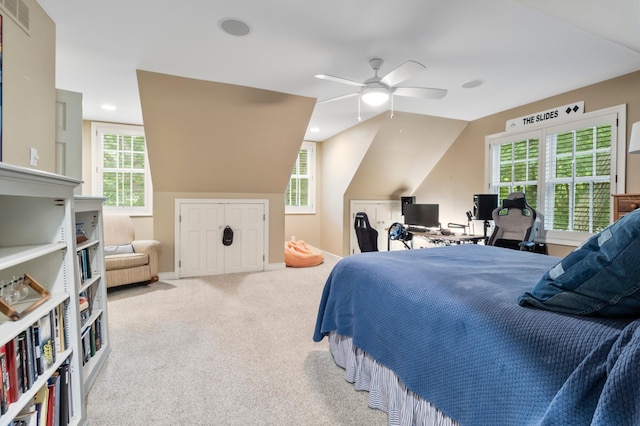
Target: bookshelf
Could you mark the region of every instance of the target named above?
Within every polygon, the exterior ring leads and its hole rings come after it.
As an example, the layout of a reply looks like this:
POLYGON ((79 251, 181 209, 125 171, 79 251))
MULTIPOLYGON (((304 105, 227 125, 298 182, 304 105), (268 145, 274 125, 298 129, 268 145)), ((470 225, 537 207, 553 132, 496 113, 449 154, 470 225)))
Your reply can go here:
POLYGON ((87 395, 110 352, 108 325, 106 279, 104 256, 103 219, 103 204, 105 199, 101 197, 75 196, 76 253, 78 273, 77 289, 80 320, 80 327, 78 331, 81 341, 81 358, 83 385, 83 396, 87 395))
POLYGON ((0 163, 0 281, 3 299, 21 315, 12 319, 0 313, 0 368, 2 372, 0 383, 0 426, 11 425, 17 418, 32 421, 36 409, 48 416, 58 416, 60 424, 82 425, 85 421, 83 381, 81 360, 80 319, 78 304, 74 204, 73 190, 80 182, 74 179, 45 172, 0 163), (31 290, 12 292, 10 283, 14 283, 14 290, 20 289, 20 280, 27 274, 47 291, 45 297, 31 290))

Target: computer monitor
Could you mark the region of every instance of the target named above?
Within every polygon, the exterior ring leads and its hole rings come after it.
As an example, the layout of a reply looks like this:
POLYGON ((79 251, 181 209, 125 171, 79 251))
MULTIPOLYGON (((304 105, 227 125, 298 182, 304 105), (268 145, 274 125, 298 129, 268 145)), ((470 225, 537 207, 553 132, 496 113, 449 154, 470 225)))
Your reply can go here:
POLYGON ((439 217, 439 204, 409 204, 404 206, 404 222, 408 225, 423 226, 429 228, 440 228, 439 217))

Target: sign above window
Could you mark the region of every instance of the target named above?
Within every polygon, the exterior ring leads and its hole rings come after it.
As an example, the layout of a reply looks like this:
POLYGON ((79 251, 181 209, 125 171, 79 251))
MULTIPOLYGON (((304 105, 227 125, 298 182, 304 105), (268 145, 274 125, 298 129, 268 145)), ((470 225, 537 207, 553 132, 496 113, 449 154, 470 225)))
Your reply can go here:
POLYGON ((539 126, 543 123, 547 125, 554 121, 561 121, 569 117, 575 117, 584 113, 584 101, 580 101, 575 103, 562 106, 536 113, 509 120, 506 123, 506 130, 508 131, 517 128, 521 128, 529 126, 539 126))

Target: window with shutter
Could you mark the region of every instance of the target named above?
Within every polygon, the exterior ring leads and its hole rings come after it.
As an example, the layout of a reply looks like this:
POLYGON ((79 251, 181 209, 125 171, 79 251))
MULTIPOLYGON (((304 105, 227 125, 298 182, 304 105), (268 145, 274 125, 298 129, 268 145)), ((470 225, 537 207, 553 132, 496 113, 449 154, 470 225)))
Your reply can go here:
POLYGON ((304 141, 300 149, 285 193, 285 213, 315 213, 315 143, 304 141))
POLYGON ((527 202, 539 212, 543 227, 537 240, 562 244, 577 244, 590 235, 600 231, 611 223, 611 194, 624 191, 624 182, 617 182, 616 175, 624 175, 624 141, 618 143, 619 122, 625 120, 625 107, 621 106, 582 115, 579 119, 568 121, 552 126, 540 125, 537 129, 488 136, 487 172, 489 191, 500 195, 498 199, 504 199, 511 191, 521 191, 526 194, 527 202))
POLYGON ((152 199, 151 180, 144 131, 142 127, 101 123, 92 123, 95 172, 93 183, 93 193, 107 198, 104 204, 104 212, 134 215, 152 215, 152 199))

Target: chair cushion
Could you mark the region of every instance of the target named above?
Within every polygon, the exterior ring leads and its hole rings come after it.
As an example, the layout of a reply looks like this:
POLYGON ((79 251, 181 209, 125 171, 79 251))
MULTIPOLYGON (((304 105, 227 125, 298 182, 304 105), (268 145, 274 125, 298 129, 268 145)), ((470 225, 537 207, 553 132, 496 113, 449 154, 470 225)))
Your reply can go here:
POLYGON ((106 270, 113 270, 130 268, 138 266, 143 266, 149 264, 149 258, 147 254, 143 253, 129 253, 127 254, 120 254, 105 256, 105 266, 106 270))
POLYGON ((520 296, 519 305, 530 305, 558 312, 582 315, 596 315, 610 317, 640 317, 640 249, 640 209, 624 216, 619 220, 592 237, 544 274, 531 291, 520 296))
POLYGON ((105 256, 109 256, 117 254, 134 253, 134 249, 132 244, 121 244, 123 245, 106 246, 105 249, 105 256))

